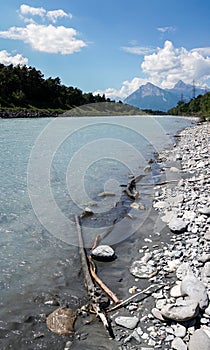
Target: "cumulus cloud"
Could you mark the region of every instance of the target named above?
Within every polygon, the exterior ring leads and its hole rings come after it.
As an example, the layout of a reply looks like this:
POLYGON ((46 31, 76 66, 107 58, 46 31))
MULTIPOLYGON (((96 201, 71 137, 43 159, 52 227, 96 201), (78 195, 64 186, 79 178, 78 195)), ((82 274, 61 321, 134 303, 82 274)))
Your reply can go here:
POLYGON ((121 88, 119 89, 112 88, 108 88, 104 90, 96 90, 94 93, 95 95, 98 94, 100 95, 105 94, 107 98, 114 99, 123 99, 125 98, 133 92, 138 89, 140 85, 146 84, 146 83, 148 80, 147 79, 135 77, 131 81, 127 81, 127 80, 123 82, 121 88))
POLYGON ((37 7, 37 8, 29 6, 25 4, 22 4, 20 7, 20 13, 23 15, 27 15, 38 16, 42 17, 46 14, 46 10, 42 7, 37 7))
MULTIPOLYGON (((185 48, 175 48, 171 41, 165 41, 164 48, 158 48, 157 52, 150 55, 144 56, 144 61, 141 66, 143 73, 148 75, 150 79, 159 83, 163 87, 172 87, 178 80, 182 80, 187 83, 192 83, 193 79, 201 84, 208 79, 209 79, 210 75, 210 58, 203 55, 201 49, 198 50, 194 49, 189 51, 185 48)), ((205 53, 207 50, 205 47, 205 53)))
POLYGON ((193 49, 188 51, 186 48, 182 47, 176 48, 171 41, 167 40, 164 44, 163 48, 158 48, 151 54, 145 55, 141 67, 141 72, 145 78, 136 77, 129 81, 124 81, 119 89, 115 89, 109 88, 99 93, 105 93, 107 97, 114 98, 119 98, 123 99, 136 90, 141 85, 145 84, 147 81, 163 88, 172 88, 180 79, 186 83, 192 84, 193 79, 197 85, 202 86, 206 85, 208 79, 210 79, 210 47, 193 49))
POLYGON ((56 23, 59 17, 60 18, 64 18, 64 17, 68 18, 72 18, 72 14, 68 14, 61 9, 57 9, 59 10, 48 11, 46 14, 47 18, 49 19, 54 23, 56 23))
POLYGON ((0 31, 0 37, 10 39, 16 40, 20 40, 30 45, 35 50, 43 52, 51 53, 72 54, 79 51, 84 47, 88 45, 85 42, 76 38, 77 32, 75 29, 62 26, 44 25, 40 25, 35 23, 31 23, 24 27, 12 27, 5 31, 0 31))
POLYGON ((210 47, 205 47, 203 48, 196 48, 192 50, 192 52, 196 52, 201 54, 202 56, 207 57, 205 56, 210 56, 210 47))
POLYGON ((19 65, 27 65, 28 63, 28 59, 24 57, 20 54, 17 54, 13 56, 8 52, 6 50, 2 50, 1 52, 0 50, 0 63, 6 65, 13 64, 14 66, 19 65))
POLYGON ((32 7, 28 5, 24 4, 22 4, 19 10, 21 18, 26 22, 33 22, 33 20, 34 19, 25 17, 26 16, 30 15, 31 16, 38 16, 42 18, 43 19, 47 19, 54 23, 56 23, 59 18, 72 18, 72 14, 67 13, 63 10, 61 9, 48 11, 42 7, 32 7))
POLYGON ((123 51, 134 54, 139 55, 145 55, 150 53, 154 51, 154 48, 149 47, 135 46, 125 46, 121 48, 123 51))

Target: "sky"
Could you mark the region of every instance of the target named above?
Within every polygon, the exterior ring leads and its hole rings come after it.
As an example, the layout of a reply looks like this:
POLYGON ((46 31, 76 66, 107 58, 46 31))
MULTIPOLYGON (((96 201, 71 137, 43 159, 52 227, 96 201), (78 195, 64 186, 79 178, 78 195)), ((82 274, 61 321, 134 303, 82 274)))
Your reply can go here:
POLYGON ((108 0, 104 1, 92 0, 28 0, 24 1, 14 0, 7 0, 0 3, 0 63, 31 66, 41 71, 45 78, 54 77, 59 77, 62 84, 79 88, 84 92, 105 93, 106 97, 123 99, 145 83, 150 82, 162 88, 172 88, 180 79, 187 83, 210 88, 210 0, 108 0))

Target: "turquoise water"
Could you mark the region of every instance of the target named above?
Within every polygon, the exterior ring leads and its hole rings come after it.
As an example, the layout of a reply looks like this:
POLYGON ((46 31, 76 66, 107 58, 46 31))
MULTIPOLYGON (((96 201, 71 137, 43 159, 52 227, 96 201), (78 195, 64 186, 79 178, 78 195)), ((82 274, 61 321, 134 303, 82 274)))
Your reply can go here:
MULTIPOLYGON (((84 222, 85 245, 90 246, 97 232, 105 236, 104 242, 118 244, 125 239, 129 239, 148 213, 151 196, 150 186, 141 187, 141 200, 146 206, 147 210, 140 215, 135 225, 123 217, 130 212, 130 201, 123 193, 123 185, 129 181, 129 174, 145 175, 143 168, 148 165, 148 159, 153 158, 155 152, 172 145, 174 141, 173 137, 177 131, 192 124, 189 119, 168 117, 99 117, 89 118, 76 118, 42 119, 0 119, 0 252, 1 277, 0 282, 0 337, 1 349, 27 349, 27 337, 32 331, 35 322, 26 321, 32 315, 39 315, 46 312, 44 301, 56 293, 76 304, 83 293, 83 287, 77 277, 80 269, 74 222, 74 214, 80 215, 86 206, 91 207, 95 215, 84 222), (104 191, 114 193, 112 197, 99 197, 98 194, 104 191), (112 234, 107 236, 106 232, 112 225, 112 234)), ((155 166, 153 171, 142 178, 143 182, 154 183, 158 181, 158 170, 155 166)), ((35 344, 31 348, 36 349, 35 344)))

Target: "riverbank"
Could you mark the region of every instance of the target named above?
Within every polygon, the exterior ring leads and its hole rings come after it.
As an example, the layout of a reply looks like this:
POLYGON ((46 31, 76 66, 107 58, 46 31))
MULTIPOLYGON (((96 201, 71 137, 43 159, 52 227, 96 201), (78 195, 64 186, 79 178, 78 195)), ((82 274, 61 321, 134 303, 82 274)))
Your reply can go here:
POLYGON ((53 118, 57 117, 63 113, 63 112, 54 111, 50 110, 23 109, 9 109, 3 108, 1 109, 0 110, 0 118, 5 119, 24 118, 53 118))
POLYGON ((159 349, 194 350, 200 347, 204 350, 210 349, 210 308, 209 304, 210 286, 210 256, 209 252, 210 230, 210 190, 209 167, 209 124, 202 124, 182 131, 177 137, 178 141, 171 150, 166 150, 160 153, 157 160, 163 166, 164 180, 161 185, 155 186, 155 197, 153 205, 159 216, 150 235, 144 239, 145 245, 140 247, 129 269, 131 273, 135 278, 129 289, 130 293, 134 293, 154 283, 154 289, 162 286, 161 290, 145 296, 144 302, 139 297, 131 303, 123 310, 112 316, 114 328, 119 344, 119 349, 159 349))

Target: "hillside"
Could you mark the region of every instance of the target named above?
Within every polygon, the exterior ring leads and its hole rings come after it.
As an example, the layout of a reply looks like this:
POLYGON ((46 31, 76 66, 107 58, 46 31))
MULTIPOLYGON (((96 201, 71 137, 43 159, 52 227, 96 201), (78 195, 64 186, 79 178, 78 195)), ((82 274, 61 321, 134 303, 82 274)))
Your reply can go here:
POLYGON ((204 96, 200 95, 194 99, 192 99, 187 103, 180 101, 177 106, 169 110, 168 109, 168 114, 173 115, 182 115, 193 116, 197 116, 204 120, 210 120, 210 92, 207 92, 204 96))
POLYGON ((58 77, 45 79, 41 72, 32 67, 22 66, 16 66, 10 65, 6 66, 0 63, 0 108, 22 108, 55 109, 68 110, 76 106, 80 106, 85 104, 99 102, 107 102, 111 101, 103 96, 97 95, 95 96, 91 93, 83 93, 80 89, 69 86, 62 85, 60 80, 58 77))

